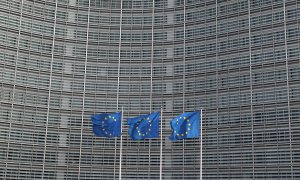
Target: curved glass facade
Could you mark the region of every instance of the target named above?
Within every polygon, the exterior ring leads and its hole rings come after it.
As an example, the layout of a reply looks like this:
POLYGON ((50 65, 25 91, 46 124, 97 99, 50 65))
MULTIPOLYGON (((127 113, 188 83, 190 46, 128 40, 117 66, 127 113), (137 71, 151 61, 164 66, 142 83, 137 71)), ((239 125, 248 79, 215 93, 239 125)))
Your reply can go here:
MULTIPOLYGON (((193 0, 0 0, 0 179, 119 179, 120 138, 110 139, 95 137, 92 132, 90 116, 96 113, 120 111, 123 106, 125 118, 160 110, 163 106, 163 131, 162 172, 163 179, 200 179, 200 140, 196 139, 174 142, 167 140, 171 132, 169 122, 172 117, 186 111, 203 109, 203 179, 276 179, 300 179, 300 84, 299 29, 300 7, 296 0, 231 0, 225 1, 193 0)), ((123 179, 160 179, 160 139, 137 141, 128 140, 127 127, 124 121, 121 171, 123 179)))

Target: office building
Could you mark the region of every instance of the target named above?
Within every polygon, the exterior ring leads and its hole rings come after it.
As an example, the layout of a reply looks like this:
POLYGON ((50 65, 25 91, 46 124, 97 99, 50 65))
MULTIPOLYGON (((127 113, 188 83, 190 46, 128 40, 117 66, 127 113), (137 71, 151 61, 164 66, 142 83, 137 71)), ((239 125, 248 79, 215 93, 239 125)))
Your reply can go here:
POLYGON ((124 179, 160 179, 160 139, 137 141, 129 140, 125 118, 157 111, 163 106, 163 120, 162 179, 200 179, 200 139, 191 139, 175 142, 167 140, 171 132, 169 121, 175 116, 183 112, 203 109, 203 179, 300 179, 300 85, 299 28, 300 4, 295 0, 96 0, 0 0, 0 179, 119 179, 120 175, 124 179), (113 139, 100 138, 93 135, 90 118, 95 113, 112 112, 121 111, 123 106, 124 114, 122 148, 120 144, 120 138, 113 139), (122 149, 122 164, 119 163, 122 149))

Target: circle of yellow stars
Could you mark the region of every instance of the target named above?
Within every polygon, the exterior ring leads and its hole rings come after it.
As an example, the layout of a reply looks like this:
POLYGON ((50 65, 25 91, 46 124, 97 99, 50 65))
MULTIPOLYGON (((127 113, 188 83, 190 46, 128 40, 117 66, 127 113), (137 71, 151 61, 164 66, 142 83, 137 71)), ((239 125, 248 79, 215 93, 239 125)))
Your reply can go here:
MULTIPOLYGON (((104 118, 105 121, 111 120, 115 122, 117 121, 116 117, 112 116, 108 115, 110 116, 104 118)), ((106 129, 104 128, 102 128, 103 133, 108 136, 112 136, 112 133, 108 133, 106 129)), ((104 123, 106 122, 102 121, 102 125, 106 124, 104 123)))
POLYGON ((177 118, 176 120, 176 124, 178 127, 179 121, 180 118, 180 120, 183 118, 183 120, 187 122, 187 126, 188 126, 186 131, 184 135, 184 133, 180 134, 175 129, 174 131, 174 135, 175 133, 177 137, 183 137, 188 134, 188 133, 191 129, 191 123, 189 118, 188 120, 188 118, 184 116, 184 117, 179 117, 179 118, 178 120, 177 118))
POLYGON ((152 122, 150 118, 149 117, 147 118, 142 118, 139 122, 139 123, 136 127, 136 129, 138 133, 138 135, 144 137, 148 135, 151 131, 152 122), (139 128, 140 123, 145 120, 146 120, 147 120, 149 124, 150 128, 149 127, 148 131, 144 132, 146 133, 141 133, 140 129, 139 128))

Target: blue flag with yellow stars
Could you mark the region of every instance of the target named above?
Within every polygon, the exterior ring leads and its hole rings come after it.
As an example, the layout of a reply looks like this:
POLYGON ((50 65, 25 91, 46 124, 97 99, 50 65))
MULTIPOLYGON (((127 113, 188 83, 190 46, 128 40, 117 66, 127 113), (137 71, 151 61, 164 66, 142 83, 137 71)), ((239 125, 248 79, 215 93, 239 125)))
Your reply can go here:
POLYGON ((109 114, 105 113, 101 114, 97 114, 91 117, 93 125, 93 131, 96 136, 105 137, 114 137, 121 136, 121 121, 122 115, 121 111, 116 113, 109 114))
POLYGON ((156 112, 154 113, 148 114, 132 118, 128 118, 127 120, 127 124, 129 125, 128 133, 132 140, 142 140, 148 138, 155 138, 159 137, 159 126, 160 112, 156 112))
POLYGON ((173 131, 171 137, 170 135, 170 140, 180 140, 188 138, 195 138, 199 137, 200 121, 200 112, 187 112, 178 116, 171 120, 170 124, 173 131))

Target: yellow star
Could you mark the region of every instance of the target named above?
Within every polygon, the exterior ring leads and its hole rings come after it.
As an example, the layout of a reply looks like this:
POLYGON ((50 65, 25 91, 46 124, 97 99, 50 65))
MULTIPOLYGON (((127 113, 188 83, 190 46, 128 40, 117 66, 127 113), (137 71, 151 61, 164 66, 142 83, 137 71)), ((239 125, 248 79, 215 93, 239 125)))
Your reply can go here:
POLYGON ((186 136, 188 133, 189 132, 185 132, 186 136))
POLYGON ((184 121, 186 118, 187 117, 184 117, 184 121))
POLYGON ((184 136, 184 134, 181 134, 181 136, 184 136))
POLYGON ((188 132, 189 131, 192 129, 188 128, 188 132))
POLYGON ((189 126, 191 126, 190 122, 188 125, 189 126))

